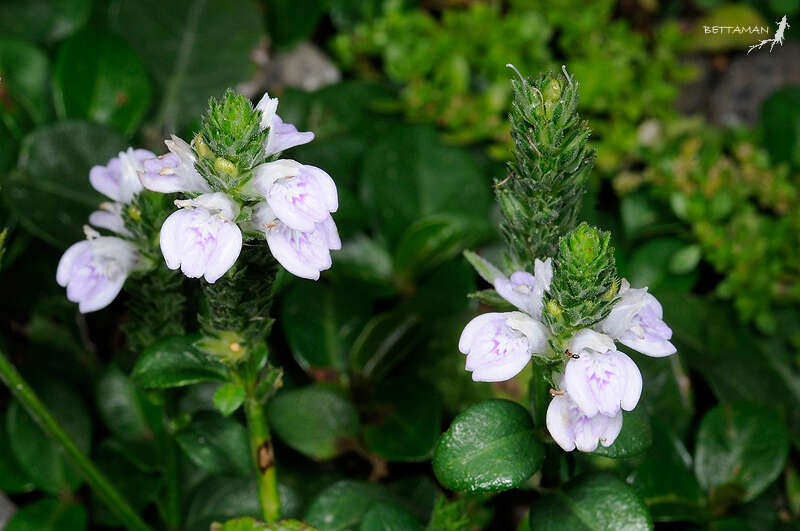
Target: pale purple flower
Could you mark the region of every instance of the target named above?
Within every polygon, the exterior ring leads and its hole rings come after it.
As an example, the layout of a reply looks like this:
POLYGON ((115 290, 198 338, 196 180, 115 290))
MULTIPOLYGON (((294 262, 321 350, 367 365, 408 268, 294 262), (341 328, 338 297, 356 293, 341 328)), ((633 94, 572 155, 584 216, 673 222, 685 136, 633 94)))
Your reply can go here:
POLYGON ((672 330, 663 320, 663 310, 657 299, 647 292, 647 288, 633 289, 627 280, 623 279, 619 293, 620 300, 615 304, 611 312, 599 325, 599 329, 625 345, 646 355, 656 357, 664 357, 675 353, 676 349, 669 340, 672 336, 672 330))
POLYGON ((546 415, 546 423, 549 433, 557 444, 565 451, 573 451, 576 447, 579 451, 590 452, 595 450, 599 443, 608 448, 615 441, 621 430, 623 420, 621 410, 612 416, 597 414, 591 417, 584 414, 574 401, 566 395, 562 396, 555 396, 549 404, 546 415))
POLYGON ((311 231, 302 231, 291 228, 277 218, 268 204, 264 201, 254 210, 253 223, 257 229, 264 232, 270 251, 276 260, 288 271, 298 277, 314 280, 319 280, 320 272, 331 267, 332 263, 330 250, 341 250, 341 243, 335 223, 329 214, 321 221, 315 224, 311 231))
POLYGON ((56 279, 59 285, 67 288, 67 297, 70 301, 79 303, 79 312, 84 313, 96 311, 110 304, 119 293, 131 269, 136 265, 138 258, 136 247, 131 243, 118 237, 100 236, 89 227, 85 227, 88 238, 69 247, 60 260, 57 270, 56 279))
POLYGON ((278 102, 278 98, 270 98, 266 92, 255 108, 262 112, 261 127, 263 129, 269 127, 268 137, 265 146, 265 152, 268 157, 290 148, 310 142, 314 139, 314 132, 298 132, 297 128, 292 124, 286 123, 276 113, 278 102))
POLYGON ((175 202, 181 209, 170 215, 162 226, 160 236, 160 246, 167 265, 171 269, 180 268, 187 277, 194 278, 204 277, 209 283, 213 283, 232 267, 239 255, 242 244, 242 233, 234 221, 239 211, 238 205, 224 194, 217 192, 199 196, 193 199, 175 202))
POLYGON ((277 161, 261 164, 255 168, 253 177, 244 188, 244 192, 265 198, 275 216, 289 228, 305 232, 313 231, 316 225, 322 222, 338 209, 338 198, 336 186, 331 177, 324 171, 315 167, 301 164, 295 161, 282 159, 277 161))
POLYGON ((553 275, 551 258, 547 258, 544 262, 535 258, 534 265, 534 275, 524 271, 517 271, 508 278, 501 276, 497 277, 494 282, 495 290, 505 299, 519 309, 524 311, 536 319, 541 319, 544 293, 549 290, 553 275))
POLYGON ((591 417, 599 413, 609 416, 615 416, 622 409, 629 411, 634 409, 640 397, 642 388, 642 377, 635 363, 625 354, 616 350, 613 340, 608 336, 589 329, 584 329, 577 332, 570 341, 569 347, 570 353, 579 358, 568 360, 564 375, 564 390, 577 405, 584 415, 591 417))
POLYGON ((138 172, 143 169, 142 162, 155 156, 152 152, 142 149, 127 148, 128 150, 109 160, 105 166, 97 165, 91 168, 89 176, 90 183, 99 192, 115 201, 123 203, 130 203, 134 196, 142 190, 142 186, 139 180, 138 172))
POLYGON ((99 206, 100 210, 94 211, 89 218, 89 223, 99 228, 103 228, 124 236, 132 237, 131 233, 126 227, 122 215, 123 204, 118 202, 104 202, 99 206))
POLYGON ((191 193, 206 193, 212 190, 206 181, 195 168, 196 157, 190 145, 173 134, 171 140, 164 141, 170 152, 157 158, 153 157, 143 162, 143 168, 139 175, 143 186, 149 190, 164 193, 186 192, 191 193))
POLYGON ((488 313, 477 316, 468 323, 462 333, 459 342, 459 351, 467 355, 465 370, 472 371, 472 380, 492 382, 508 380, 520 372, 527 364, 533 354, 543 352, 547 345, 547 330, 540 322, 521 312, 507 312, 505 313, 488 313))

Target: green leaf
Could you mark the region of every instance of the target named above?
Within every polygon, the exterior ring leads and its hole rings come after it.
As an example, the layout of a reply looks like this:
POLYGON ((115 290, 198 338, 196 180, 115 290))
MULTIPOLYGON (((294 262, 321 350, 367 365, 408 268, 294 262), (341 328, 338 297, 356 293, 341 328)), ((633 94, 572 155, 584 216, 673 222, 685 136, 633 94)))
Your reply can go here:
POLYGON ((489 184, 479 170, 477 164, 468 151, 442 143, 435 129, 424 126, 392 127, 380 136, 370 150, 366 154, 361 171, 361 193, 362 199, 385 236, 391 243, 398 242, 407 228, 421 218, 434 214, 450 214, 461 215, 474 220, 488 220, 488 210, 490 205, 489 184))
POLYGON ((323 284, 306 282, 297 284, 283 296, 283 309, 281 322, 294 358, 303 369, 312 374, 320 370, 334 369, 342 373, 347 372, 348 362, 347 353, 355 338, 369 317, 371 310, 371 302, 348 291, 337 291, 323 284))
POLYGON ((694 416, 694 404, 691 381, 682 363, 682 356, 678 353, 665 359, 639 355, 634 357, 642 375, 644 391, 639 406, 653 419, 661 418, 670 420, 668 428, 679 436, 684 436, 694 416))
POLYGON ((67 36, 80 27, 87 21, 91 10, 91 0, 62 0, 55 2, 48 0, 32 0, 23 2, 0 2, 0 35, 12 35, 31 41, 50 43, 57 41, 67 36))
POLYGON ((568 483, 563 489, 546 495, 535 502, 530 511, 530 529, 538 531, 561 530, 587 531, 624 530, 629 531, 648 530, 653 528, 652 520, 646 506, 633 489, 624 482, 613 476, 602 474, 581 477, 568 483))
POLYGON ((97 386, 97 406, 103 420, 113 434, 123 440, 146 439, 151 433, 143 409, 142 402, 136 388, 127 376, 115 365, 110 365, 99 379, 97 386))
POLYGON ((417 315, 399 310, 374 316, 363 328, 353 343, 349 356, 351 371, 365 379, 379 379, 384 375, 394 366, 405 358, 418 344, 421 337, 419 333, 419 319, 417 315))
POLYGON ((250 55, 264 35, 261 13, 252 1, 246 0, 180 0, 167 3, 157 0, 120 0, 111 12, 110 24, 140 54, 156 85, 161 98, 156 118, 156 127, 172 131, 179 130, 198 118, 206 108, 210 96, 220 97, 227 88, 235 86, 248 78, 252 69, 250 55))
MULTIPOLYGON (((60 446, 52 441, 15 399, 10 405, 6 419, 11 449, 19 465, 36 485, 40 489, 48 493, 57 494, 76 489, 83 481, 81 475, 68 463, 60 446)), ((68 387, 58 381, 52 380, 36 389, 42 399, 61 426, 84 453, 88 453, 91 443, 91 421, 84 405, 78 395, 68 387)))
POLYGON ((697 276, 697 271, 679 274, 670 271, 670 266, 676 255, 685 249, 685 244, 680 240, 673 238, 659 238, 649 240, 634 251, 621 275, 628 278, 632 286, 648 286, 652 291, 667 290, 682 292, 688 291, 695 283, 697 276))
POLYGON ((371 451, 391 461, 420 461, 429 458, 439 437, 442 413, 441 401, 436 390, 431 385, 421 381, 409 381, 405 379, 401 381, 388 382, 378 387, 377 396, 367 407, 374 415, 375 421, 364 427, 365 442, 371 451))
POLYGON ((408 531, 423 530, 422 526, 410 511, 396 504, 386 503, 378 503, 368 510, 363 519, 359 528, 360 531, 408 531))
POLYGON ((655 434, 653 446, 630 477, 631 484, 648 506, 655 521, 701 521, 706 515, 705 503, 706 497, 693 473, 691 457, 678 437, 665 429, 655 426, 654 430, 655 434))
POLYGON ((209 531, 212 522, 220 522, 239 516, 261 517, 261 511, 258 499, 258 486, 255 480, 237 477, 211 477, 202 482, 196 489, 193 494, 186 513, 186 531, 209 531))
POLYGON ((317 24, 324 12, 325 4, 316 0, 271 0, 267 16, 268 29, 271 40, 276 48, 287 48, 311 36, 317 24))
POLYGON ((146 388, 160 388, 179 387, 207 381, 225 381, 227 377, 227 368, 221 363, 208 357, 193 345, 199 336, 195 335, 170 337, 159 341, 146 349, 139 358, 132 372, 132 379, 136 384, 146 388))
POLYGON ((786 462, 789 448, 789 439, 787 431, 780 419, 774 412, 762 406, 744 403, 718 405, 703 417, 696 436, 695 461, 695 471, 702 487, 709 491, 712 502, 727 503, 729 499, 747 501, 754 499, 770 485, 780 474, 786 462))
POLYGON ((382 295, 391 295, 394 290, 392 284, 392 257, 382 243, 360 234, 343 243, 342 250, 337 252, 333 255, 334 265, 329 273, 335 277, 343 277, 363 284, 369 287, 376 287, 382 295))
POLYGON ((684 274, 689 273, 696 268, 702 256, 701 246, 693 244, 682 248, 673 254, 669 264, 669 272, 675 274, 684 274))
POLYGON ((81 32, 71 37, 60 45, 54 67, 54 95, 57 111, 61 119, 69 118, 86 119, 110 126, 126 136, 132 135, 146 112, 150 101, 150 85, 146 70, 138 55, 119 37, 92 29, 81 32))
POLYGON ((493 286, 496 278, 504 276, 502 272, 490 262, 472 251, 467 250, 462 254, 473 267, 478 274, 487 282, 493 286))
POLYGON ((12 516, 5 527, 5 531, 78 531, 87 529, 87 516, 86 511, 82 505, 74 503, 64 502, 51 498, 45 498, 22 508, 12 516))
POLYGON ((67 121, 39 128, 25 138, 22 143, 17 169, 8 174, 3 181, 2 194, 7 206, 30 232, 56 246, 65 247, 85 237, 81 228, 89 215, 105 198, 91 187, 88 176, 90 168, 97 164, 104 164, 124 148, 123 140, 113 131, 102 126, 85 122, 67 121))
POLYGON ((342 480, 332 485, 319 494, 310 504, 303 519, 311 525, 329 531, 342 531, 358 529, 359 525, 370 508, 381 502, 391 502, 395 501, 390 493, 376 484, 350 480, 342 480))
POLYGON ((221 386, 214 392, 213 399, 214 406, 225 416, 228 416, 238 409, 244 401, 246 395, 245 390, 241 384, 235 383, 228 383, 221 386))
POLYGON ((38 125, 45 123, 50 118, 49 63, 46 55, 39 49, 27 42, 7 39, 0 39, 0 76, 3 80, 4 94, 3 113, 9 115, 14 122, 19 122, 15 117, 17 107, 24 111, 32 122, 38 125))
POLYGON ((12 452, 6 426, 7 426, 6 414, 0 417, 0 489, 8 493, 25 492, 33 490, 35 486, 27 476, 17 461, 12 452))
POLYGON ((183 450, 194 463, 201 468, 213 474, 222 475, 237 475, 248 478, 252 473, 249 445, 247 430, 237 421, 231 418, 221 416, 214 412, 199 412, 188 426, 176 434, 176 439, 183 450))
POLYGON ((649 418, 640 407, 633 411, 624 413, 622 429, 614 443, 608 447, 600 446, 592 453, 613 458, 625 458, 634 456, 642 453, 648 449, 653 444, 653 436, 649 418))
POLYGON ((442 486, 451 490, 475 492, 508 490, 521 485, 539 469, 544 459, 544 449, 535 436, 533 423, 529 412, 518 404, 507 400, 491 399, 472 406, 456 417, 447 431, 442 435, 436 448, 433 460, 434 473, 442 486))
POLYGON ((405 281, 416 278, 446 261, 451 259, 476 240, 476 232, 464 218, 448 215, 433 215, 418 220, 409 227, 403 234, 394 252, 394 267, 397 276, 405 281))
POLYGON ((304 454, 317 459, 331 459, 346 449, 349 440, 356 437, 360 428, 358 415, 352 403, 333 390, 318 385, 279 392, 268 404, 268 416, 271 426, 279 438, 289 446, 304 454))
POLYGON ((763 103, 761 111, 761 123, 764 130, 764 139, 763 144, 769 152, 772 162, 786 162, 796 168, 800 167, 800 111, 800 88, 794 87, 786 87, 776 91, 763 103))

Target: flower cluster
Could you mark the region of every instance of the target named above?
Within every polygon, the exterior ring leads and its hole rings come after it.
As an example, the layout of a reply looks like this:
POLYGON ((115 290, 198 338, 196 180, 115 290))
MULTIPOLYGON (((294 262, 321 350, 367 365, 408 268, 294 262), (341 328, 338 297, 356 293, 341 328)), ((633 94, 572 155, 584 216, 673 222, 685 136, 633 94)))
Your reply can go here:
POLYGON ((243 232, 262 233, 274 258, 296 276, 317 280, 321 271, 331 267, 330 250, 340 249, 341 245, 336 227, 330 214, 338 209, 337 189, 331 177, 321 169, 285 159, 274 160, 281 151, 314 140, 313 132, 298 132, 295 126, 285 123, 276 113, 278 100, 265 94, 253 112, 259 118, 257 131, 250 133, 250 143, 257 143, 258 154, 246 160, 260 163, 250 168, 246 162, 238 164, 214 151, 216 143, 210 147, 200 134, 189 144, 175 136, 166 142, 169 153, 145 162, 141 180, 146 189, 164 193, 180 192, 191 198, 174 202, 180 208, 169 216, 162 227, 160 237, 161 249, 169 269, 179 269, 190 278, 203 277, 212 284, 228 271, 236 261, 242 248, 243 232), (214 175, 208 176, 209 166, 214 175))
POLYGON ((109 230, 118 236, 102 236, 88 225, 83 228, 88 238, 69 247, 58 263, 56 279, 59 285, 67 288, 67 296, 70 301, 78 303, 80 312, 86 313, 98 310, 106 306, 116 298, 129 274, 140 260, 136 245, 130 240, 131 234, 125 225, 121 212, 143 188, 138 177, 144 162, 155 157, 150 151, 130 148, 109 160, 105 166, 95 166, 90 170, 89 181, 96 190, 113 201, 100 204, 100 209, 90 215, 89 222, 96 227, 109 230))
POLYGON ((594 451, 599 444, 610 446, 622 428, 622 410, 631 411, 637 406, 642 390, 642 377, 634 361, 615 347, 615 340, 648 356, 667 356, 677 351, 669 341, 673 331, 663 322, 661 304, 645 289, 633 289, 623 278, 616 302, 606 317, 592 326, 571 332, 565 353, 553 353, 553 332, 542 320, 544 297, 550 291, 553 274, 552 259, 534 261, 534 275, 521 270, 507 277, 485 262, 484 269, 491 271, 496 292, 520 311, 489 313, 475 317, 466 325, 459 342, 459 350, 466 355, 466 367, 475 381, 504 381, 515 376, 536 356, 548 360, 564 358, 568 360, 554 377, 558 387, 547 410, 546 423, 551 436, 565 450, 594 451))

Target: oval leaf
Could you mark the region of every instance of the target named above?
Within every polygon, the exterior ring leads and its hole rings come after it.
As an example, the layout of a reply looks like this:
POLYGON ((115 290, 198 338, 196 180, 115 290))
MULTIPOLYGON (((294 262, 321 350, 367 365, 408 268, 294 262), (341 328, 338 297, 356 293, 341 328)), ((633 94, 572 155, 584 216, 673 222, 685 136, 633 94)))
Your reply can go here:
POLYGON ((381 502, 394 502, 393 496, 383 488, 375 484, 350 480, 342 480, 330 486, 320 493, 310 504, 303 519, 310 525, 329 531, 340 531, 356 529, 370 508, 381 502))
POLYGON ((192 419, 191 425, 176 434, 176 439, 183 450, 195 464, 213 474, 226 475, 237 475, 248 478, 251 474, 251 465, 248 434, 244 426, 232 418, 224 417, 214 412, 201 412, 192 419))
POLYGON ((653 440, 652 430, 649 418, 643 411, 641 407, 633 411, 624 413, 622 429, 617 438, 611 446, 607 447, 599 445, 593 454, 614 458, 625 458, 634 456, 642 453, 652 446, 653 440))
POLYGON ((439 482, 446 488, 461 491, 502 491, 517 487, 533 475, 540 467, 544 458, 544 449, 535 436, 533 423, 529 412, 518 404, 507 400, 493 399, 472 406, 456 417, 450 427, 442 436, 436 448, 433 460, 434 471, 439 482))
POLYGON ((139 358, 132 373, 132 378, 136 384, 146 388, 159 388, 180 387, 200 382, 213 381, 223 381, 227 379, 227 368, 219 362, 210 358, 196 348, 194 344, 199 335, 169 337, 159 341, 146 349, 139 358))

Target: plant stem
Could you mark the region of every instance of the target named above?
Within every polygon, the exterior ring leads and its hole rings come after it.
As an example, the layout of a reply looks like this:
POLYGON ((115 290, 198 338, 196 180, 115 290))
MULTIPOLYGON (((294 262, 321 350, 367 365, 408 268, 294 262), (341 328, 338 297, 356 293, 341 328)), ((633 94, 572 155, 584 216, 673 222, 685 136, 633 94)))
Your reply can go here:
POLYGON ((48 409, 2 352, 0 350, 0 376, 12 392, 38 424, 50 437, 60 444, 73 463, 80 471, 92 489, 127 529, 135 531, 151 531, 150 527, 145 523, 117 490, 94 464, 77 446, 52 415, 48 409))
POLYGON ((263 405, 256 395, 255 384, 251 381, 246 387, 245 411, 250 439, 251 453, 258 481, 259 500, 265 522, 269 524, 276 522, 280 515, 280 501, 278 493, 274 454, 270 438, 270 434, 263 405))

